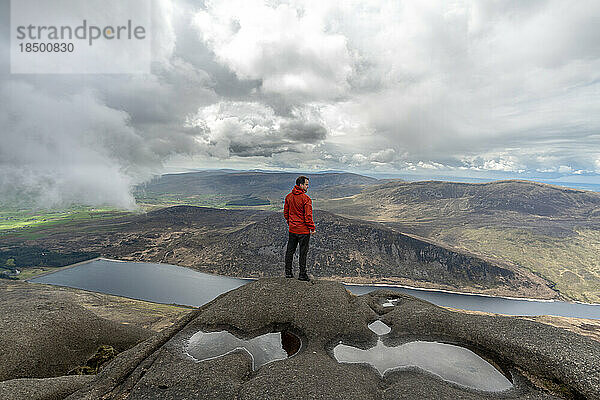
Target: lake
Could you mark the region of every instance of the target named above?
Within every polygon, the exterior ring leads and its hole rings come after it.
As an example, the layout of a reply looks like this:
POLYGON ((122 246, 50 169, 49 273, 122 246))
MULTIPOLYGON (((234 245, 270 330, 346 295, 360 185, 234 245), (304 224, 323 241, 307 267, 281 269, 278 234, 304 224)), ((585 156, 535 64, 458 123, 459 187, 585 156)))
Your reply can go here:
MULTIPOLYGON (((95 259, 59 271, 31 279, 30 282, 65 286, 160 303, 200 306, 210 301, 221 294, 250 282, 252 280, 234 278, 203 273, 189 268, 174 265, 137 262, 126 262, 102 259, 95 259)), ((552 315, 583 318, 600 319, 600 305, 550 301, 523 300, 477 295, 473 295, 388 286, 345 285, 354 294, 361 295, 380 288, 389 289, 408 294, 441 306, 511 315, 552 315)))

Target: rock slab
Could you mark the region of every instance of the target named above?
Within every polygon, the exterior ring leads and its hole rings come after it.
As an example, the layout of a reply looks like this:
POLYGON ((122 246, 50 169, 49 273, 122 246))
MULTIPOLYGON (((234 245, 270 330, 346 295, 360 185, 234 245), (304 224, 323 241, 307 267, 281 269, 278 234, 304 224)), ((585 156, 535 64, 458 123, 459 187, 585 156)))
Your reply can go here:
POLYGON ((267 277, 224 294, 185 317, 179 323, 120 355, 88 385, 71 395, 68 399, 286 399, 545 399, 571 398, 600 399, 600 343, 558 328, 530 321, 507 317, 467 314, 449 311, 407 295, 381 290, 361 296, 354 296, 338 283, 324 281, 302 282, 292 279, 267 277), (498 393, 479 392, 450 383, 430 374, 414 369, 394 371, 381 378, 373 367, 361 364, 342 364, 333 359, 332 348, 341 342, 368 349, 376 343, 377 337, 367 326, 378 318, 393 329, 384 337, 388 344, 399 344, 415 340, 435 340, 467 347, 498 367, 514 384, 513 389, 498 393), (272 362, 252 372, 251 360, 245 352, 239 351, 199 363, 186 353, 186 343, 198 330, 207 331, 227 330, 242 338, 251 338, 267 332, 287 330, 299 336, 303 343, 299 352, 288 359, 272 362), (397 299, 393 308, 381 306, 389 298, 397 299))

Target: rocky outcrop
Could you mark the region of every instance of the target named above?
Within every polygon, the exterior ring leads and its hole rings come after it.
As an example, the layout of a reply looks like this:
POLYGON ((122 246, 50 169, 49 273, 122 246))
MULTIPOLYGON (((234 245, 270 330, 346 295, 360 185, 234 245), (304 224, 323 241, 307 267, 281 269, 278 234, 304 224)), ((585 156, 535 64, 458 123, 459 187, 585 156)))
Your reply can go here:
POLYGON ((565 398, 599 399, 600 394, 600 345, 596 341, 556 328, 529 321, 506 317, 466 314, 448 311, 421 300, 394 292, 379 291, 358 297, 351 294, 340 284, 324 281, 304 282, 282 278, 268 278, 254 282, 224 294, 185 317, 179 323, 118 356, 96 378, 91 384, 71 395, 68 400, 109 398, 122 399, 357 399, 558 399, 558 393, 565 398), (513 389, 495 394, 474 391, 442 380, 438 377, 415 370, 394 371, 381 378, 375 369, 367 365, 338 363, 332 356, 332 348, 341 341, 365 348, 375 345, 377 337, 366 325, 379 318, 392 328, 386 339, 391 344, 421 339, 445 342, 467 347, 497 366, 514 384, 513 389), (187 341, 198 331, 227 330, 242 338, 254 337, 264 333, 283 329, 293 332, 302 339, 302 346, 299 352, 290 358, 270 363, 253 372, 250 357, 241 350, 199 363, 185 353, 187 341), (395 307, 383 307, 383 302, 390 298, 397 298, 395 307))
POLYGON ((87 309, 62 295, 62 291, 28 291, 27 284, 20 282, 3 282, 0 286, 0 328, 0 381, 21 378, 44 378, 65 375, 75 367, 85 365, 89 358, 93 356, 101 345, 110 345, 118 352, 128 349, 152 335, 151 331, 110 321, 99 317, 87 309))
MULTIPOLYGON (((312 235, 308 261, 313 275, 321 277, 337 276, 346 277, 361 277, 376 280, 386 278, 404 278, 412 281, 445 285, 449 287, 501 288, 516 294, 526 292, 535 293, 542 297, 553 297, 557 295, 539 279, 534 280, 507 266, 462 253, 394 231, 378 224, 344 218, 324 211, 316 211, 317 233, 312 235)), ((213 271, 222 274, 236 276, 279 276, 283 270, 283 257, 287 240, 287 228, 281 215, 275 214, 237 231, 227 234, 223 239, 208 245, 199 251, 195 263, 209 267, 214 266, 213 271)))
POLYGON ((88 385, 94 380, 95 376, 89 375, 72 375, 70 376, 62 376, 51 378, 23 378, 4 381, 0 382, 0 399, 9 400, 26 400, 61 400, 83 387, 88 385))

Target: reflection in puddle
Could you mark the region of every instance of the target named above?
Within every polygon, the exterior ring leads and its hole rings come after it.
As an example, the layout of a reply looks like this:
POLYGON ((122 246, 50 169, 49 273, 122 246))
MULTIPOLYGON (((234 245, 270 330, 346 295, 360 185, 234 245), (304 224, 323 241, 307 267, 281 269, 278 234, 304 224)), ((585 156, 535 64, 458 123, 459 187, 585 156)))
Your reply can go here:
POLYGON ((382 335, 389 334, 387 333, 391 332, 391 328, 380 320, 377 320, 368 325, 368 328, 376 334, 381 336, 382 335))
POLYGON ((381 305, 384 307, 391 307, 395 306, 398 301, 398 299, 388 299, 381 305))
POLYGON ((269 333, 247 340, 241 339, 226 331, 212 332, 205 332, 199 331, 192 336, 189 340, 187 348, 187 353, 198 361, 203 361, 216 358, 233 352, 237 350, 242 350, 248 353, 252 360, 252 368, 255 370, 270 362, 284 359, 298 352, 301 345, 300 339, 296 336, 288 331, 269 333))
POLYGON ((416 367, 437 375, 447 381, 479 390, 496 392, 506 390, 512 387, 512 383, 490 364, 468 349, 443 343, 418 341, 408 343, 394 347, 388 347, 378 338, 377 346, 366 350, 341 344, 337 345, 334 349, 334 356, 338 362, 353 363, 367 363, 375 367, 382 376, 389 370, 400 369, 411 367, 416 367))

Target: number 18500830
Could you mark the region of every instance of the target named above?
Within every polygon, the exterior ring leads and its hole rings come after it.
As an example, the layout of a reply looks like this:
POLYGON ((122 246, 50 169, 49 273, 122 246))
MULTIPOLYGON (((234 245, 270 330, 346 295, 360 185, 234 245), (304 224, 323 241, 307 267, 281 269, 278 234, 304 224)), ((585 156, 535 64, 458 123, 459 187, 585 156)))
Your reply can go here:
POLYGON ((20 43, 19 46, 21 52, 46 52, 50 53, 52 52, 56 53, 60 53, 69 52, 70 53, 74 51, 74 43, 39 43, 33 42, 35 43, 20 43))

